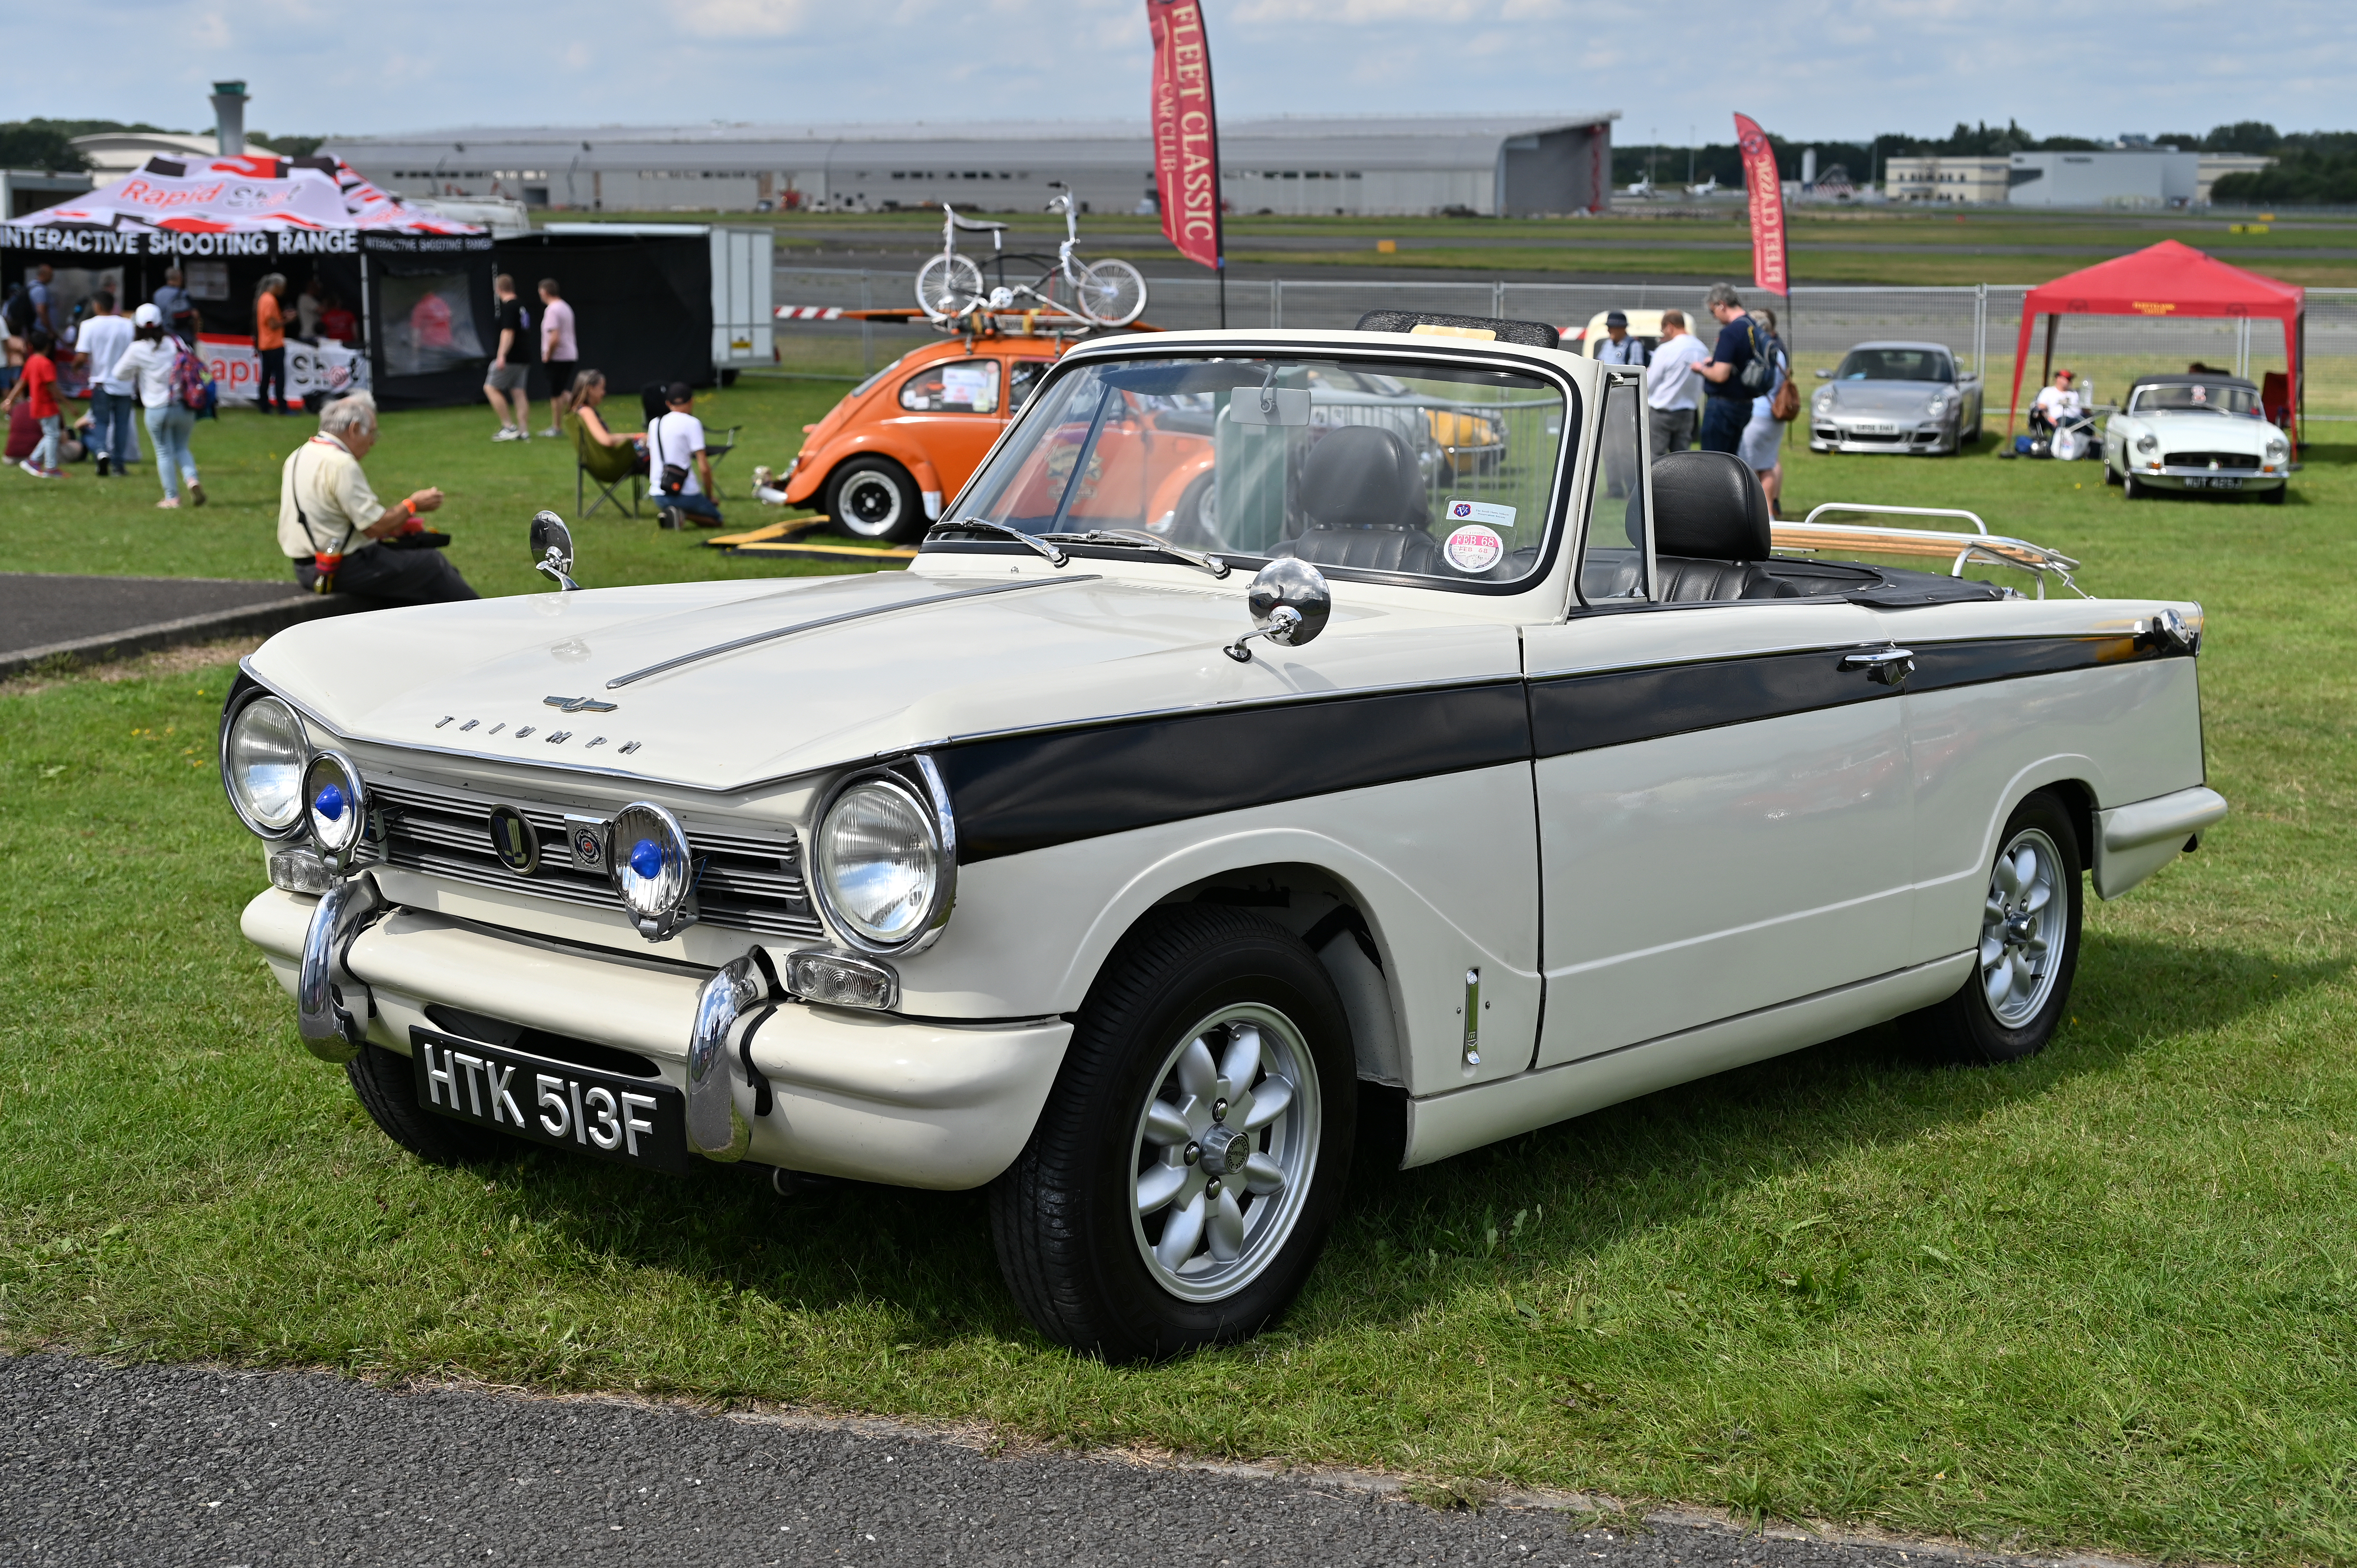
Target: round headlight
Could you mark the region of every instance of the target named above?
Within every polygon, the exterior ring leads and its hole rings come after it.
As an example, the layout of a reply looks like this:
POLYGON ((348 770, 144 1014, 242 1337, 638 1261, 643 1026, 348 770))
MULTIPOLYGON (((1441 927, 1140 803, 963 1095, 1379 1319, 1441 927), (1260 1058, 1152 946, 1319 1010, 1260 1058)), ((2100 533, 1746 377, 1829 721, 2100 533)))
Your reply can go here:
POLYGON ((2136 445, 2138 451, 2148 454, 2158 449, 2158 444, 2157 436, 2150 433, 2144 433, 2137 437, 2136 445))
POLYGON ((609 874, 641 935, 653 941, 663 941, 694 920, 687 908, 694 887, 693 867, 686 835, 675 817, 662 806, 641 800, 626 806, 613 820, 609 874))
POLYGON ((363 837, 370 805, 365 786, 356 765, 341 753, 328 749, 315 756, 304 770, 301 792, 306 823, 321 854, 338 870, 349 865, 363 837))
POLYGON ((817 882, 821 897, 839 932, 856 946, 877 951, 899 951, 924 939, 946 919, 952 860, 934 814, 899 779, 870 776, 843 789, 827 811, 818 836, 817 882))
POLYGON ((301 780, 307 750, 300 721, 285 703, 274 697, 258 696, 243 704, 231 719, 223 735, 221 766, 224 785, 234 810, 250 830, 266 838, 283 838, 295 830, 302 815, 301 780))
POLYGON ((2289 449, 2287 442, 2279 437, 2273 437, 2266 442, 2265 450, 2267 459, 2278 461, 2287 457, 2289 449))

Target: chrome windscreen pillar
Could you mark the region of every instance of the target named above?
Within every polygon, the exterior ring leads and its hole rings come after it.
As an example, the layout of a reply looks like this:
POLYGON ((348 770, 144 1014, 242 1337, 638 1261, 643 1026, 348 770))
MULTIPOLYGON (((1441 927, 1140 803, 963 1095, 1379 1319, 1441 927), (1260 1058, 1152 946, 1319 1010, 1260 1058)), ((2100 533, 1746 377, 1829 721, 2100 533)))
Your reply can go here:
POLYGON ((296 993, 299 1032, 308 1049, 320 1059, 340 1065, 352 1060, 365 1042, 372 1002, 366 989, 344 966, 349 948, 365 926, 388 908, 372 877, 365 875, 338 882, 320 899, 308 926, 302 949, 296 993))

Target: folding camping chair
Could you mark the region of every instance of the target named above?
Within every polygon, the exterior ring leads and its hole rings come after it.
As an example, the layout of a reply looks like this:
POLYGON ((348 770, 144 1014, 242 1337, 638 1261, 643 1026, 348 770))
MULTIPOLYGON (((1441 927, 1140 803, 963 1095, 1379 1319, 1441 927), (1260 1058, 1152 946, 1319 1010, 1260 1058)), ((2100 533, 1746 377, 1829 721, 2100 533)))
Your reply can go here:
POLYGON ((574 418, 576 463, 576 516, 585 519, 609 501, 636 518, 640 516, 638 503, 645 492, 646 476, 636 446, 608 446, 590 439, 585 424, 574 418), (587 486, 595 484, 597 499, 584 503, 587 486), (627 499, 617 492, 626 481, 630 489, 627 499))

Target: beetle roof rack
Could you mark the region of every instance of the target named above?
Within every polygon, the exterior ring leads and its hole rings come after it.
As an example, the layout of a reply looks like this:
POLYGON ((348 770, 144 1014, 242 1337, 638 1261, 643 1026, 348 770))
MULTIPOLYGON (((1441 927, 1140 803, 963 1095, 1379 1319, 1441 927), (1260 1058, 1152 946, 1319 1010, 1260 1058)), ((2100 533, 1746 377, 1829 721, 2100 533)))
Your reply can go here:
POLYGON ((1561 349, 1559 329, 1546 324, 1500 318, 1387 309, 1366 312, 1356 324, 1356 330, 1501 341, 1534 348, 1561 349))

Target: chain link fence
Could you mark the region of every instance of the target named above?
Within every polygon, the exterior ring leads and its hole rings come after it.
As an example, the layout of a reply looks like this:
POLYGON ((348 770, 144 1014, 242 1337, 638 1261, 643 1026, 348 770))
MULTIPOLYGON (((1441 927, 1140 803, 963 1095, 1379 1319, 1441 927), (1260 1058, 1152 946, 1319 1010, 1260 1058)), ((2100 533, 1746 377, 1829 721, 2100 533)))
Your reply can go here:
MULTIPOLYGON (((1349 328, 1371 309, 1390 308, 1540 321, 1577 329, 1606 310, 1680 308, 1706 333, 1712 327, 1703 303, 1707 284, 1687 281, 1632 285, 1258 279, 1229 281, 1225 289, 1225 322, 1233 328, 1349 328)), ((1989 285, 1949 287, 1797 286, 1790 302, 1773 305, 1803 381, 1864 340, 1905 339, 1942 343, 1984 378, 1987 425, 2002 431, 2010 395, 2024 286, 1989 285)), ((2281 328, 2266 320, 2068 316, 2058 322, 2053 363, 2074 369, 2100 403, 2116 397, 2136 375, 2202 364, 2257 380, 2286 368, 2281 328)), ((2357 422, 2357 289, 2308 289, 2306 418, 2327 425, 2357 422)), ((780 362, 786 370, 824 374, 865 374, 935 336, 927 326, 791 320, 779 323, 780 362)), ((781 267, 775 274, 775 297, 781 306, 899 306, 915 304, 912 272, 781 267)), ((1209 274, 1150 279, 1146 320, 1171 330, 1214 328, 1222 323, 1221 285, 1209 274)), ((2026 405, 2045 357, 2044 324, 2034 321, 2022 394, 2026 405)))

